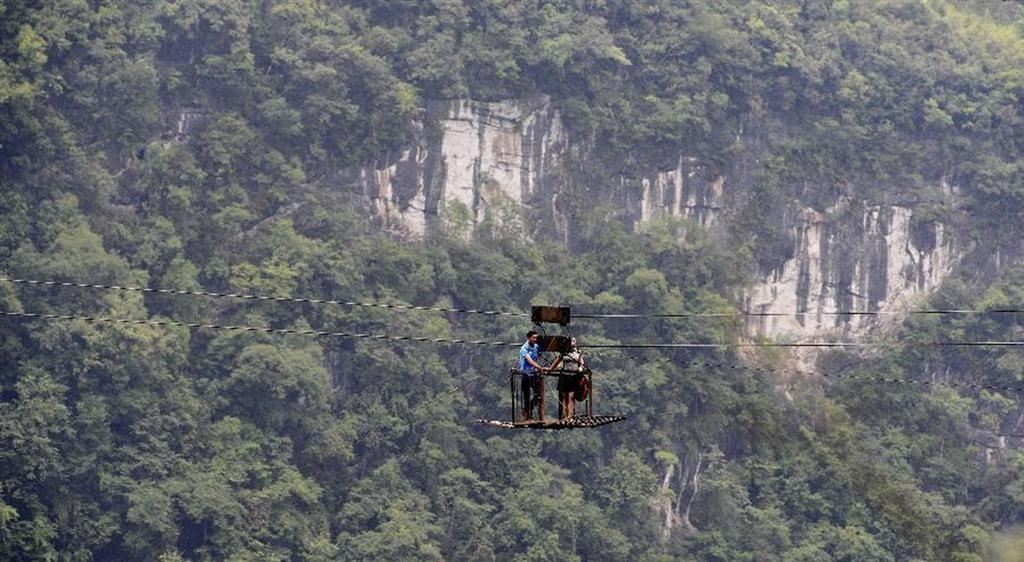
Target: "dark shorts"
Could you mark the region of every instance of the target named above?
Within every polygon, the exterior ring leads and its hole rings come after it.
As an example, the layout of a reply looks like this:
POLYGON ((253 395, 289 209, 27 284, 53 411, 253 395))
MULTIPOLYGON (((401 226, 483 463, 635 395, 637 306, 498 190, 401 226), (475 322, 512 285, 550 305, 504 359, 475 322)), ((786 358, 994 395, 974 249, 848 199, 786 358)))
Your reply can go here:
POLYGON ((558 379, 558 386, 557 388, 559 392, 572 392, 578 389, 583 377, 582 373, 574 375, 561 375, 558 379))
POLYGON ((524 373, 522 376, 522 386, 524 390, 529 389, 539 392, 539 389, 541 378, 540 374, 528 374, 524 373))

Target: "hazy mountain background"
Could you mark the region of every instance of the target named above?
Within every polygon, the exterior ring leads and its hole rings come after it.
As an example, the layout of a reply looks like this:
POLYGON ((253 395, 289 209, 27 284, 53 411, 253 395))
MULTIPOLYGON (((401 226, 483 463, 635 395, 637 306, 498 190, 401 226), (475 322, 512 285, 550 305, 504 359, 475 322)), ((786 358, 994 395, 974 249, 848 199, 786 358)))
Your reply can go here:
MULTIPOLYGON (((813 355, 772 348, 592 350, 599 413, 628 415, 628 421, 597 430, 502 433, 474 421, 508 414, 506 373, 516 349, 12 316, 0 319, 0 558, 7 560, 786 560, 1020 560, 1024 494, 1024 349, 1011 346, 933 346, 934 342, 1024 340, 1024 313, 892 315, 909 309, 1006 310, 1024 305, 1021 235, 1024 213, 1024 7, 1009 1, 506 2, 502 1, 2 1, 0 7, 0 271, 6 278, 521 312, 538 303, 571 303, 579 313, 725 313, 667 320, 578 320, 573 326, 583 345, 652 342, 718 343, 836 340, 884 345, 813 355), (785 318, 745 320, 739 312, 785 313, 785 318)), ((0 283, 3 312, 516 342, 530 329, 525 318, 0 283)))

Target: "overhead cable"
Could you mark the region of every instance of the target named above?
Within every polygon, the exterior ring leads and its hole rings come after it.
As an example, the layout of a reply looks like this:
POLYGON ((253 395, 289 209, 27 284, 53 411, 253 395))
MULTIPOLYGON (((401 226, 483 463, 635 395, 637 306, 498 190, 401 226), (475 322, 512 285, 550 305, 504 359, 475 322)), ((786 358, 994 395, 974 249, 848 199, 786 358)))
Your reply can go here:
POLYGON ((815 315, 824 316, 872 316, 895 315, 958 315, 981 314, 1003 314, 1024 313, 1024 308, 1001 308, 997 309, 976 310, 968 309, 924 309, 900 311, 895 310, 859 311, 825 311, 757 312, 709 313, 696 312, 688 313, 662 313, 640 314, 627 313, 617 314, 579 314, 573 313, 572 319, 641 319, 662 318, 666 319, 704 317, 785 317, 815 315))
POLYGON ((332 305, 436 312, 478 314, 494 316, 527 317, 528 313, 469 309, 421 306, 375 302, 362 302, 300 297, 278 297, 262 295, 169 289, 71 282, 0 277, 0 281, 5 281, 18 284, 41 286, 70 287, 103 290, 125 291, 172 295, 185 295, 218 298, 228 298, 261 301, 304 303, 323 305, 332 305))
MULTIPOLYGON (((100 290, 126 291, 168 295, 184 295, 217 298, 227 298, 271 302, 283 302, 420 311, 432 312, 474 314, 511 317, 529 317, 530 313, 522 312, 468 309, 373 302, 364 302, 306 297, 273 296, 239 293, 231 293, 99 284, 63 281, 13 278, 0 276, 0 280, 22 285, 82 288, 100 290)), ((573 319, 670 319, 703 318, 764 317, 785 317, 814 315, 823 316, 851 316, 918 315, 968 315, 1024 313, 1024 308, 1009 307, 983 310, 963 309, 924 309, 900 311, 887 310, 865 311, 828 311, 748 312, 744 311, 728 312, 639 313, 572 314, 573 319)))
MULTIPOLYGON (((1020 387, 992 384, 984 384, 961 382, 951 382, 923 379, 925 380, 890 377, 884 377, 837 373, 799 372, 799 374, 807 376, 818 376, 833 379, 841 379, 870 382, 880 382, 894 384, 915 385, 927 387, 934 386, 943 386, 953 388, 984 390, 994 390, 1024 393, 1024 387, 1020 387)), ((695 361, 685 366, 690 367, 726 368, 761 373, 770 374, 778 370, 746 366, 738 364, 730 364, 702 361, 695 361)))
POLYGON ((919 341, 905 343, 890 342, 746 342, 719 344, 713 343, 643 343, 621 344, 596 344, 580 345, 580 349, 610 349, 627 348, 640 349, 644 348, 661 349, 683 348, 710 349, 737 348, 865 348, 918 346, 931 347, 956 346, 1024 346, 1024 341, 919 341))
MULTIPOLYGON (((392 341, 402 341, 447 344, 495 346, 520 346, 522 342, 512 342, 422 337, 418 336, 322 331, 307 329, 280 329, 253 326, 188 323, 168 320, 129 319, 98 316, 43 314, 0 310, 0 315, 15 318, 54 320, 80 320, 85 322, 183 327, 193 329, 206 329, 303 335, 318 337, 353 338, 392 341)), ((849 348, 896 347, 905 345, 929 347, 936 346, 1024 346, 1024 341, 928 341, 905 344, 886 342, 803 342, 785 343, 765 342, 711 343, 630 343, 581 345, 579 349, 632 349, 643 348, 712 349, 776 347, 793 348, 800 347, 849 348)))
MULTIPOLYGON (((511 342, 422 337, 323 331, 300 329, 277 329, 266 327, 189 323, 166 320, 127 319, 96 316, 61 315, 5 311, 0 311, 0 315, 13 318, 70 321, 77 320, 93 323, 105 323, 135 325, 148 325, 164 327, 172 326, 193 329, 207 329, 266 333, 284 335, 301 335, 317 337, 350 338, 405 342, 420 342, 444 344, 516 347, 520 342, 511 342)), ((954 388, 1007 391, 1020 393, 1024 392, 1024 387, 960 382, 952 382, 885 377, 876 377, 835 373, 804 373, 828 378, 923 386, 944 386, 954 388)), ((743 365, 696 361, 687 366, 692 367, 698 366, 739 369, 755 372, 772 373, 769 369, 749 367, 743 365)), ((1024 345, 1024 342, 935 342, 935 344, 956 345, 1024 345)), ((737 347, 745 344, 706 344, 721 347, 737 347)), ((455 393, 462 385, 449 389, 446 394, 455 393)), ((676 344, 680 346, 707 346, 704 344, 676 344)), ((629 348, 635 345, 624 344, 617 347, 629 348)), ((746 344, 750 346, 765 346, 765 344, 746 344)), ((617 346, 604 344, 603 349, 617 346)))
POLYGON ((522 343, 510 342, 405 336, 396 336, 380 334, 322 331, 307 329, 280 329, 253 326, 188 323, 166 320, 130 319, 95 316, 45 314, 8 311, 0 311, 0 316, 4 316, 17 318, 67 321, 78 320, 93 323, 98 323, 184 327, 191 329, 206 329, 249 332, 256 332, 287 335, 301 335, 317 337, 350 338, 392 341, 401 341, 469 345, 494 346, 518 346, 522 343))

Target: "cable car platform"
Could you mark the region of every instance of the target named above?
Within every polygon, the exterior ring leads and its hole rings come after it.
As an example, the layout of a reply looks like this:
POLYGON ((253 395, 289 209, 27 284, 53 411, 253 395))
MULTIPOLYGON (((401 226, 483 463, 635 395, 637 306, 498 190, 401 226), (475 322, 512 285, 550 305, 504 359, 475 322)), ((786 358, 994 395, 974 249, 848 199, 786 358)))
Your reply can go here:
POLYGON ((493 420, 479 419, 480 423, 491 426, 508 429, 523 429, 552 430, 586 428, 593 428, 625 420, 626 416, 576 416, 571 418, 563 419, 535 420, 516 422, 511 422, 504 420, 493 420))

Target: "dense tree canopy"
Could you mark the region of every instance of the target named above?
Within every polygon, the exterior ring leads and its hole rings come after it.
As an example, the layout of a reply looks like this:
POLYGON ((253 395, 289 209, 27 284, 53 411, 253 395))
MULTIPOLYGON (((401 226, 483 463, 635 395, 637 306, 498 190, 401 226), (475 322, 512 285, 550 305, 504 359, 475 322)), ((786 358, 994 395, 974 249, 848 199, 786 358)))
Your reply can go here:
MULTIPOLYGON (((943 180, 963 188, 973 231, 991 248, 1019 243, 1024 205, 1024 12, 1012 3, 891 1, 462 1, 161 0, 0 2, 0 273, 21 278, 524 312, 531 303, 570 302, 594 312, 735 312, 736 297, 753 277, 756 251, 776 239, 771 225, 739 221, 736 239, 715 239, 686 221, 655 221, 631 232, 604 209, 587 209, 575 256, 553 242, 525 240, 512 223, 419 243, 377 230, 357 195, 329 190, 331 176, 401 145, 424 102, 442 98, 507 99, 545 93, 558 103, 572 132, 603 156, 633 165, 685 151, 724 167, 744 149, 741 143, 771 140, 749 208, 763 210, 795 198, 812 205, 846 194, 884 201, 916 201, 925 185, 943 180)), ((1021 543, 1010 528, 1024 517, 1020 395, 1005 390, 878 383, 877 377, 1024 387, 1024 356, 1019 350, 921 348, 918 341, 1022 339, 1021 314, 914 318, 888 336, 906 345, 876 356, 828 355, 822 367, 853 378, 820 380, 792 374, 782 354, 681 350, 594 350, 599 410, 631 418, 599 431, 515 434, 483 430, 471 420, 504 414, 509 349, 89 322, 0 320, 0 558, 12 560, 936 560, 977 561, 1021 543)), ((0 310, 448 338, 519 340, 527 327, 520 319, 0 283, 0 310)), ((735 343, 742 330, 736 317, 579 323, 578 336, 590 343, 653 341, 735 343)), ((965 274, 934 297, 936 306, 982 310, 1021 306, 1024 274, 1011 266, 991 285, 965 274)), ((935 205, 935 218, 962 211, 935 205)))

